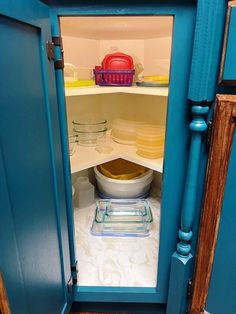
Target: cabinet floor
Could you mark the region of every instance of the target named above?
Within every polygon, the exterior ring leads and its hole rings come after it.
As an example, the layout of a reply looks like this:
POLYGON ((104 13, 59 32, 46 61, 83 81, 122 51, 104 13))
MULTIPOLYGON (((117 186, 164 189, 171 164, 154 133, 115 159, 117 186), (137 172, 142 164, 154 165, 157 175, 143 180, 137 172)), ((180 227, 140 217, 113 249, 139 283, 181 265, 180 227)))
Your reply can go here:
POLYGON ((160 205, 160 202, 155 198, 147 198, 152 209, 153 219, 152 228, 148 237, 140 238, 101 237, 91 235, 90 230, 94 218, 95 204, 86 208, 79 209, 75 209, 74 213, 76 250, 78 258, 78 284, 81 286, 103 286, 136 287, 156 287, 157 281, 158 250, 159 246, 160 205))

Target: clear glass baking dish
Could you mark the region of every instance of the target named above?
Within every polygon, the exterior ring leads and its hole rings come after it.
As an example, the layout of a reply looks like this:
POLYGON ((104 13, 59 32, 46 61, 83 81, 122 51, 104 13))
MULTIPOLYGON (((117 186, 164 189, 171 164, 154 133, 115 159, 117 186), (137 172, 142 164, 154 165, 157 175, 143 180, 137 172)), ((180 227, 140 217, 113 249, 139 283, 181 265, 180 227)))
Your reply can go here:
POLYGON ((99 200, 97 203, 94 220, 92 225, 91 232, 93 235, 126 236, 148 236, 151 224, 153 220, 151 209, 147 201, 145 200, 134 199, 124 200, 113 200, 99 200))
POLYGON ((110 224, 96 223, 94 220, 91 229, 91 234, 95 236, 100 236, 121 237, 145 237, 149 236, 149 231, 150 229, 147 223, 140 224, 128 223, 124 224, 122 223, 110 224))

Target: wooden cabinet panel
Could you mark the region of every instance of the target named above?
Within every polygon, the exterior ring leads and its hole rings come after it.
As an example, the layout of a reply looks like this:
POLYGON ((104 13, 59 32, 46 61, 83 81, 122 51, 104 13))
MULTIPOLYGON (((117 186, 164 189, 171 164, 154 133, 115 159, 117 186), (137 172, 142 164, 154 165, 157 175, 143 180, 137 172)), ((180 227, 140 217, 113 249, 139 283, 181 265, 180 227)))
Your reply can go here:
POLYGON ((226 85, 236 86, 236 57, 235 59, 236 53, 236 43, 235 39, 236 33, 236 1, 230 1, 228 5, 228 11, 226 21, 225 31, 225 35, 223 47, 222 58, 220 72, 219 84, 226 85))

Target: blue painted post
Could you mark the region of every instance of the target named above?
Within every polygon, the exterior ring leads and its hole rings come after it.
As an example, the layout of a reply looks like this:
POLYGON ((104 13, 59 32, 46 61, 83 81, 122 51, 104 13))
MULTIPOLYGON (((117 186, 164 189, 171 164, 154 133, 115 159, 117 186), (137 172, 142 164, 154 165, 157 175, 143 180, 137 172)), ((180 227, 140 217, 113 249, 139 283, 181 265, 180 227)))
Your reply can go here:
MULTIPOLYGON (((77 279, 76 262, 75 245, 74 235, 73 212, 72 197, 71 176, 69 154, 69 149, 67 129, 66 110, 66 103, 64 89, 64 77, 62 69, 56 69, 55 74, 56 78, 57 96, 59 115, 61 130, 61 139, 63 154, 64 173, 65 179, 65 188, 67 211, 68 224, 69 236, 70 258, 72 274, 75 283, 77 279)), ((52 36, 60 36, 60 29, 59 22, 57 14, 51 13, 51 26, 52 36)), ((60 46, 55 45, 54 49, 55 59, 58 60, 62 58, 62 54, 60 46)))
POLYGON ((194 216, 195 206, 198 175, 198 171, 203 132, 207 130, 207 125, 204 119, 209 110, 208 106, 193 105, 192 109, 193 119, 189 126, 192 133, 188 166, 187 175, 184 193, 181 221, 181 227, 179 231, 179 241, 176 252, 173 254, 171 264, 171 269, 167 309, 167 314, 181 314, 185 313, 188 281, 189 279, 192 267, 192 261, 191 246, 190 242, 192 238, 192 227, 194 216))

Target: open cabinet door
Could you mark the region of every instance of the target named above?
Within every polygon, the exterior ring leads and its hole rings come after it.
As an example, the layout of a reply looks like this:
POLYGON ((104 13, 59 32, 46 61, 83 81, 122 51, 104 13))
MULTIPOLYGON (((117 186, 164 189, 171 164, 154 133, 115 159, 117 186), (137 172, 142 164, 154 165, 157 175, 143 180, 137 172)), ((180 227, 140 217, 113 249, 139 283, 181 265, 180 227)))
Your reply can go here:
MULTIPOLYGON (((192 296, 188 314, 203 314, 208 312, 205 309, 208 296, 214 258, 221 217, 221 211, 224 197, 224 193, 228 169, 236 123, 236 95, 218 95, 217 98, 213 126, 206 181, 205 193, 199 230, 198 245, 192 291, 192 296)), ((222 300, 223 311, 219 309, 219 313, 234 313, 235 307, 229 308, 226 299, 218 295, 222 300)), ((232 263, 225 262, 225 265, 231 265, 232 269, 226 269, 225 272, 235 271, 233 257, 226 255, 225 259, 231 259, 232 263)), ((220 291, 229 294, 235 299, 233 295, 235 291, 227 287, 227 291, 220 291)), ((226 286, 222 283, 221 289, 226 286)), ((235 235, 235 230, 233 225, 233 232, 235 235)), ((221 265, 223 273, 224 265, 221 265)), ((232 238, 228 239, 234 243, 232 238)), ((222 276, 219 272, 217 276, 222 276)), ((229 223, 228 228, 232 227, 229 223)))
POLYGON ((65 189, 61 148, 60 132, 56 94, 54 64, 48 61, 46 53, 46 42, 51 39, 48 7, 40 2, 31 0, 23 1, 1 1, 0 6, 0 34, 1 50, 0 67, 1 71, 0 98, 0 233, 0 271, 9 303, 9 307, 12 314, 52 314, 64 313, 69 305, 69 300, 72 293, 66 286, 71 274, 70 267, 68 233, 66 212, 65 189))

